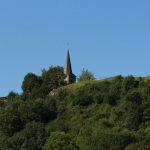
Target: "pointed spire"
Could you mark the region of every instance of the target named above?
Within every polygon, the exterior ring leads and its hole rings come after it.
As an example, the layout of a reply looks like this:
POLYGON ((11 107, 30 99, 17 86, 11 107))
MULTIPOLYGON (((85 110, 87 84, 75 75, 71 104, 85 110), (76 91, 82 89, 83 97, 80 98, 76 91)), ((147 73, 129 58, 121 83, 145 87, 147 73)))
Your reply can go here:
POLYGON ((76 77, 72 72, 71 61, 70 56, 69 49, 67 50, 67 54, 66 63, 64 69, 64 73, 66 76, 65 80, 67 83, 68 84, 75 83, 76 81, 76 77))
POLYGON ((68 75, 72 74, 72 70, 70 56, 69 50, 68 48, 67 53, 66 64, 65 65, 64 72, 67 76, 68 75))

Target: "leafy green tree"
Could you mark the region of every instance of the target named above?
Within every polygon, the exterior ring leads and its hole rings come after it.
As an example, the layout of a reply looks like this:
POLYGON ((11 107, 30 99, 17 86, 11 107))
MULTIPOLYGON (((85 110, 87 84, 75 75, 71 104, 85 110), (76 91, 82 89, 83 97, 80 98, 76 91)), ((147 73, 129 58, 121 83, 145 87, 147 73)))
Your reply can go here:
POLYGON ((75 143, 70 136, 70 135, 63 132, 55 132, 51 133, 51 134, 44 146, 43 150, 77 150, 78 148, 75 143))
POLYGON ((8 137, 4 135, 0 134, 0 150, 7 150, 7 143, 8 137))
POLYGON ((149 103, 148 101, 144 103, 143 106, 143 113, 142 120, 143 124, 147 126, 146 123, 147 125, 147 121, 149 126, 150 116, 150 112, 149 114, 150 110, 150 101, 149 103))
POLYGON ((7 99, 12 100, 20 96, 19 95, 19 94, 12 91, 11 91, 8 95, 7 99))
POLYGON ((134 102, 140 104, 141 104, 142 100, 141 95, 137 90, 132 90, 128 92, 126 96, 126 100, 129 101, 134 102))
POLYGON ((80 82, 81 81, 85 81, 94 80, 95 79, 94 74, 87 69, 85 69, 87 70, 83 69, 81 75, 79 77, 78 81, 80 82))
POLYGON ((137 136, 135 141, 134 141, 125 148, 125 150, 149 150, 150 148, 150 141, 149 143, 150 139, 150 136, 139 136, 138 134, 138 138, 137 136))
POLYGON ((112 129, 100 127, 100 125, 93 127, 85 125, 87 126, 83 128, 82 128, 79 133, 77 137, 77 142, 79 145, 80 149, 91 150, 120 150, 124 149, 124 147, 132 142, 132 138, 129 134, 119 133, 119 132, 112 129))
POLYGON ((19 131, 22 127, 22 123, 21 120, 20 115, 17 109, 13 108, 13 106, 8 106, 0 110, 0 133, 1 133, 8 136, 12 136, 15 132, 19 131))
POLYGON ((66 85, 65 80, 64 82, 65 76, 64 72, 63 67, 56 66, 58 67, 51 67, 47 70, 43 70, 42 73, 42 80, 43 82, 41 86, 41 90, 43 93, 43 95, 48 95, 52 90, 62 86, 66 85))
POLYGON ((4 107, 4 106, 6 102, 4 100, 0 100, 0 107, 4 107))
POLYGON ((39 97, 41 84, 42 84, 42 80, 41 77, 38 76, 32 73, 28 73, 25 77, 23 82, 22 85, 23 95, 25 98, 26 99, 30 97, 31 98, 35 98, 39 97))
POLYGON ((113 91, 109 91, 109 93, 107 94, 105 94, 104 98, 104 102, 109 103, 111 105, 115 105, 118 97, 117 96, 113 91))
POLYGON ((149 150, 150 149, 150 145, 147 145, 148 143, 145 145, 145 143, 138 142, 140 143, 133 143, 129 145, 124 149, 127 150, 149 150))
POLYGON ((123 82, 123 86, 124 92, 126 92, 131 89, 133 88, 137 88, 139 85, 139 81, 137 80, 132 76, 127 76, 129 77, 124 78, 123 82))
POLYGON ((133 130, 131 129, 137 130, 142 120, 142 111, 140 105, 136 104, 135 102, 125 101, 121 103, 118 109, 117 111, 116 109, 116 114, 118 117, 116 119, 116 124, 119 123, 119 126, 122 127, 127 128, 133 130))
POLYGON ((22 87, 23 91, 27 93, 31 93, 32 89, 37 86, 38 88, 40 86, 41 82, 40 78, 34 74, 32 73, 28 73, 25 77, 23 83, 22 82, 22 87))
POLYGON ((37 121, 45 123, 48 122, 53 119, 57 117, 56 109, 55 104, 52 100, 52 99, 45 100, 41 99, 36 99, 38 100, 32 100, 25 102, 20 105, 18 109, 19 109, 20 114, 22 122, 24 122, 24 124, 25 124, 32 121, 37 121))
POLYGON ((81 90, 77 92, 73 100, 73 106, 77 105, 82 106, 87 106, 92 103, 94 102, 93 97, 90 95, 86 93, 86 91, 81 90))
POLYGON ((93 99, 94 97, 94 102, 97 102, 95 103, 100 104, 104 102, 104 94, 98 93, 98 92, 94 95, 93 99))
POLYGON ((104 129, 99 130, 101 129, 97 129, 92 133, 92 137, 89 140, 89 149, 96 150, 118 150, 125 149, 123 148, 131 142, 131 139, 129 135, 126 135, 119 133, 107 130, 105 131, 102 130, 104 129))
POLYGON ((41 150, 45 142, 46 138, 46 134, 44 126, 44 124, 37 122, 31 122, 29 123, 28 123, 24 129, 20 132, 16 134, 12 137, 8 139, 7 144, 7 149, 18 150, 41 150))

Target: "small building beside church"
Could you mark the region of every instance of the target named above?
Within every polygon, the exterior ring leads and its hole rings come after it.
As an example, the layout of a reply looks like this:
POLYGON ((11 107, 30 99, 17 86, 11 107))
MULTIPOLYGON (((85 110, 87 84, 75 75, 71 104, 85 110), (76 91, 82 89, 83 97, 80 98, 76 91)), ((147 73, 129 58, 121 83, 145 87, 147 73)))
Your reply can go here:
POLYGON ((68 83, 66 84, 71 84, 76 82, 76 75, 73 74, 72 69, 70 55, 69 50, 68 48, 67 54, 66 61, 64 69, 64 73, 66 76, 65 81, 68 83))

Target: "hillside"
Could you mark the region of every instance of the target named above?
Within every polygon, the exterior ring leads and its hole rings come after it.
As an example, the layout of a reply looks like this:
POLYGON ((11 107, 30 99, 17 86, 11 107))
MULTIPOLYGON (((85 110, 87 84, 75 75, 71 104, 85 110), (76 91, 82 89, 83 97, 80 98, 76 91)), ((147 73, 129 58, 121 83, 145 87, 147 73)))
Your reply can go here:
POLYGON ((3 106, 0 107, 0 149, 5 150, 79 150, 77 149, 86 150, 149 150, 150 148, 150 79, 142 77, 136 78, 132 76, 126 77, 117 76, 112 78, 102 80, 81 82, 58 88, 52 91, 47 97, 41 98, 24 98, 24 95, 16 95, 8 97, 7 103, 3 106))
MULTIPOLYGON (((67 90, 71 92, 72 90, 72 92, 77 90, 87 85, 92 85, 100 83, 104 81, 111 81, 116 77, 109 77, 111 78, 97 80, 83 81, 75 83, 68 85, 63 86, 59 88, 53 90, 52 92, 54 92, 54 93, 59 91, 62 90, 67 90)), ((149 77, 148 77, 145 78, 148 80, 150 79, 149 77)))
MULTIPOLYGON (((93 85, 104 82, 109 81, 110 82, 114 80, 112 79, 114 79, 119 76, 113 76, 115 77, 111 77, 103 79, 96 80, 86 81, 79 82, 68 85, 66 85, 62 87, 52 90, 50 94, 49 95, 53 94, 53 92, 56 93, 62 90, 66 90, 70 92, 73 92, 85 86, 89 85, 93 85)), ((134 77, 135 80, 139 81, 140 79, 141 78, 142 78, 142 80, 146 82, 149 81, 150 81, 150 77, 138 77, 134 77)))

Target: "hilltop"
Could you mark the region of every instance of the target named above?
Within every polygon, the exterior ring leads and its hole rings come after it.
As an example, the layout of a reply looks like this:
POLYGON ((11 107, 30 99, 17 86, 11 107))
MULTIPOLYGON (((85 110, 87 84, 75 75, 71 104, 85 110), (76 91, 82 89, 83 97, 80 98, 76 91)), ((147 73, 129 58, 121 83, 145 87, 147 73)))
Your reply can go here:
MULTIPOLYGON (((80 82, 60 87, 54 90, 54 94, 49 94, 45 97, 31 97, 30 94, 23 93, 22 95, 12 94, 8 96, 7 103, 0 107, 0 149, 5 150, 13 149, 16 150, 43 150, 55 149, 68 150, 110 150, 143 150, 150 149, 150 143, 149 145, 150 135, 150 78, 128 76, 128 77, 117 76, 112 78, 100 80, 80 82)), ((38 92, 36 96, 42 96, 38 92)))
MULTIPOLYGON (((108 81, 110 81, 108 82, 114 81, 112 80, 116 78, 120 76, 112 76, 114 77, 103 78, 105 79, 94 80, 84 81, 78 82, 68 85, 63 86, 59 88, 55 89, 52 90, 49 95, 56 93, 62 90, 66 90, 72 92, 77 90, 85 86, 89 85, 93 85, 108 81)), ((134 77, 135 80, 139 81, 141 79, 144 81, 150 81, 150 77, 149 76, 147 77, 137 77, 131 76, 134 77)))

